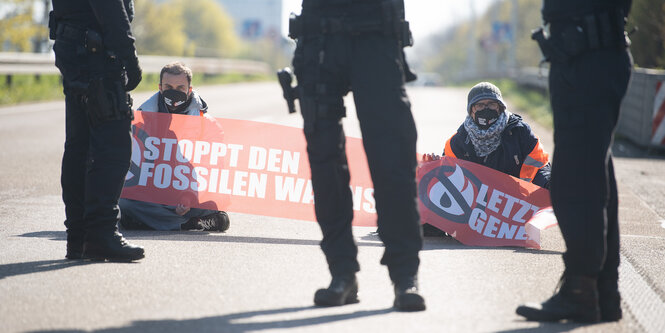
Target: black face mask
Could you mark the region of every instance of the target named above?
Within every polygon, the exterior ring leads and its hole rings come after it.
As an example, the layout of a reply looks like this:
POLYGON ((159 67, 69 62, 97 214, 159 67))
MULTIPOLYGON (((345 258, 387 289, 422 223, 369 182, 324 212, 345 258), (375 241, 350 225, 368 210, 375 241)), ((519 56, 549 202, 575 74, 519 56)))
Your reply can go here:
POLYGON ((498 120, 499 116, 499 111, 486 108, 475 113, 474 121, 478 126, 482 130, 486 130, 494 124, 498 120))
POLYGON ((162 96, 165 103, 171 113, 181 113, 185 110, 189 103, 187 103, 189 98, 186 93, 174 89, 170 89, 162 92, 162 96))

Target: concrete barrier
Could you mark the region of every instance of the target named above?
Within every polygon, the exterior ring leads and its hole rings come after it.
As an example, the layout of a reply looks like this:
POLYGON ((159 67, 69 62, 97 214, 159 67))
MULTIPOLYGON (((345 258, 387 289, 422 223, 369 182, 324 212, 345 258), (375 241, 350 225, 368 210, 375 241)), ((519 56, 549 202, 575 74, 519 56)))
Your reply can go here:
MULTIPOLYGON (((617 133, 643 147, 650 147, 665 148, 665 71, 652 69, 634 68, 629 86, 621 106, 621 115, 617 125, 617 133)), ((548 90, 548 68, 522 68, 513 78, 518 84, 548 90)))
POLYGON ((652 147, 665 148, 665 71, 659 70, 637 68, 633 70, 628 89, 621 106, 621 114, 616 132, 641 146, 652 147))

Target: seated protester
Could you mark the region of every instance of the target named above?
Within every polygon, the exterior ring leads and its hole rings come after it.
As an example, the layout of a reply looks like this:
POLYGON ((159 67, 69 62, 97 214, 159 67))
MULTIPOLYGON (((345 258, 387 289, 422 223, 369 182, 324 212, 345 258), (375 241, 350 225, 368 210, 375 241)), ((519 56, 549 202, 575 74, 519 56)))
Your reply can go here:
MULTIPOLYGON (((508 112, 500 91, 495 85, 488 82, 481 82, 473 87, 468 94, 467 116, 464 122, 457 131, 445 144, 444 155, 473 162, 494 169, 539 186, 549 189, 551 166, 548 160, 548 155, 544 150, 538 138, 531 130, 530 126, 522 120, 521 116, 508 112)), ((443 235, 442 231, 426 223, 423 227, 425 236, 443 235)), ((424 161, 438 159, 437 155, 426 155, 424 161)))
MULTIPOLYGON (((171 230, 184 230, 225 231, 230 227, 230 221, 228 215, 222 211, 209 210, 189 207, 184 203, 172 206, 121 198, 119 204, 121 211, 120 225, 126 229, 171 230)), ((172 113, 201 116, 207 111, 207 105, 193 89, 191 85, 192 71, 179 61, 166 65, 161 71, 160 76, 159 91, 152 96, 138 108, 139 111, 150 112, 172 113)))

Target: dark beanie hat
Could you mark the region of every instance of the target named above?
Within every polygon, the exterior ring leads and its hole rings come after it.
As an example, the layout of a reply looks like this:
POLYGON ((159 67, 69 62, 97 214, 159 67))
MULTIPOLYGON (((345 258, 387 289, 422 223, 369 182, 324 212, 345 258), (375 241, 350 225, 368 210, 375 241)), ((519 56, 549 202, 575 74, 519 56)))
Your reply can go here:
POLYGON ((506 106, 502 98, 502 94, 498 87, 488 82, 482 82, 477 84, 469 91, 468 96, 467 112, 470 114, 472 105, 481 100, 486 99, 492 99, 498 101, 505 110, 506 106))

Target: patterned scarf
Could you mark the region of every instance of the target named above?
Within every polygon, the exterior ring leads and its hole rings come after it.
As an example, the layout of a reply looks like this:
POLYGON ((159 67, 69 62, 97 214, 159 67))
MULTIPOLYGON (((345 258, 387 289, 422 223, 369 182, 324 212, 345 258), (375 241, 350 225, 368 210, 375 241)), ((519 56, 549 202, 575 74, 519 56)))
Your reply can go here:
POLYGON ((501 135, 507 124, 508 117, 507 112, 502 112, 497 121, 486 130, 481 130, 469 115, 464 122, 464 126, 475 149, 476 153, 479 157, 485 157, 494 151, 501 143, 501 135))

